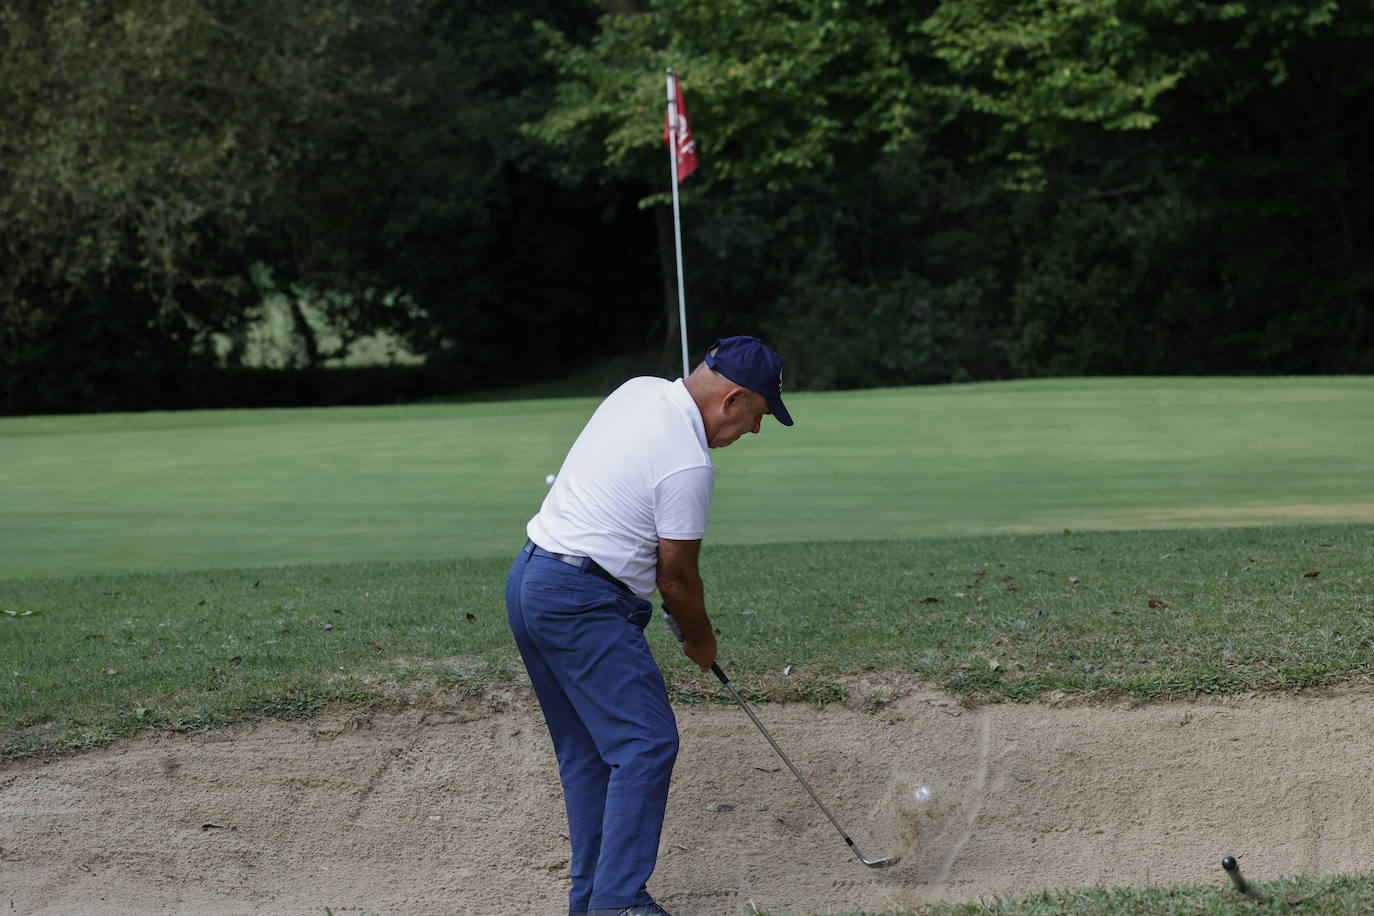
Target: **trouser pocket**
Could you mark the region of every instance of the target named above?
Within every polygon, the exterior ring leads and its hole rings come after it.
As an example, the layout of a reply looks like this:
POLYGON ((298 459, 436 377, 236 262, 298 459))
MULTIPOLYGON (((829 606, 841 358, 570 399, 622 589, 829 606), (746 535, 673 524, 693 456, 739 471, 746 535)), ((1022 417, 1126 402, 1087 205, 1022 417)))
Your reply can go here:
POLYGON ((619 594, 618 605, 622 610, 627 621, 633 624, 641 631, 645 629, 652 618, 653 604, 649 601, 632 594, 628 594, 616 589, 619 594))

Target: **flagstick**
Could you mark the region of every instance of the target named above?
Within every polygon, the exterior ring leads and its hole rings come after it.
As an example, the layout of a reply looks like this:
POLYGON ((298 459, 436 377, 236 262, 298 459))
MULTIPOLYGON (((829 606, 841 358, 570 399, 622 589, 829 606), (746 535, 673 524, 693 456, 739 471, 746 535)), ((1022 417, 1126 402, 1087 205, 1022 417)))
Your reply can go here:
POLYGON ((689 362, 686 320, 685 299, 678 185, 677 124, 677 113, 675 76, 672 68, 667 68, 667 91, 674 226, 674 231, 683 371, 684 380, 689 374, 689 362))

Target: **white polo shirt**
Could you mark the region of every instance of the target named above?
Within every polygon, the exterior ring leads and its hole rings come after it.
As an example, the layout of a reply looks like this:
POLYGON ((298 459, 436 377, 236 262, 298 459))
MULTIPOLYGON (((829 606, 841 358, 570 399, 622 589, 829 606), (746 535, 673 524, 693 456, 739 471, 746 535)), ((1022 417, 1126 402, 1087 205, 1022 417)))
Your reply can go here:
POLYGON ((714 483, 714 471, 699 410, 681 379, 671 382, 661 378, 641 377, 629 380, 604 400, 573 444, 541 508, 526 526, 529 539, 542 548, 560 553, 590 557, 639 595, 645 597, 655 592, 658 539, 699 540, 705 535, 714 483))

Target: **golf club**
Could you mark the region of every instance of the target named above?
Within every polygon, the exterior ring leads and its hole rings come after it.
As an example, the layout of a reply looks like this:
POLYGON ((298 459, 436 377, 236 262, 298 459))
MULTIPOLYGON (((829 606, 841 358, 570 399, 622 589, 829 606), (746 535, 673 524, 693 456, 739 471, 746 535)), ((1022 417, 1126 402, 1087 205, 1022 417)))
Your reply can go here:
POLYGON ((899 859, 895 857, 872 859, 866 857, 829 811, 803 776, 762 723, 750 706, 732 684, 718 664, 713 664, 711 670, 728 690, 786 764, 816 804, 840 834, 855 856, 865 865, 871 868, 880 868, 894 865, 899 859))

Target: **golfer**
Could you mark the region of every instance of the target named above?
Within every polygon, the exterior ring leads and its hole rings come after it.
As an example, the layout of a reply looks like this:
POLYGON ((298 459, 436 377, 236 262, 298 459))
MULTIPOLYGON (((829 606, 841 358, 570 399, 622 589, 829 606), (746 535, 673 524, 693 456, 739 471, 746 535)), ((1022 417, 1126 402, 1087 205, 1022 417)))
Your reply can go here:
POLYGON ((644 376, 627 381, 599 406, 570 450, 538 514, 527 525, 528 540, 511 567, 505 588, 509 622, 550 732, 559 767, 572 847, 569 916, 666 916, 645 887, 655 865, 678 736, 663 677, 642 634, 654 608, 648 598, 657 588, 687 657, 707 672, 717 658, 716 642, 706 611, 697 557, 708 519, 715 474, 708 449, 728 446, 746 433, 758 433, 765 413, 793 425, 781 398, 782 366, 778 355, 757 338, 738 336, 718 340, 688 378, 672 381, 644 376))

